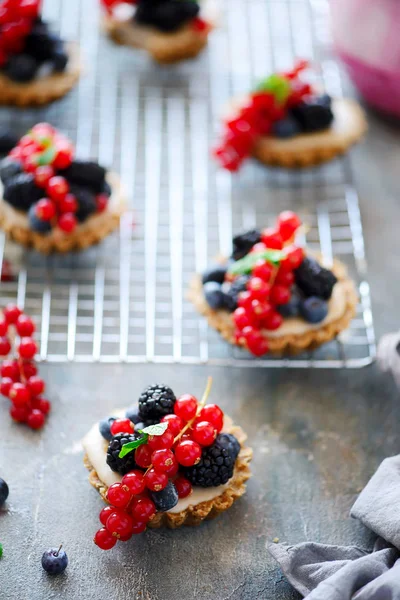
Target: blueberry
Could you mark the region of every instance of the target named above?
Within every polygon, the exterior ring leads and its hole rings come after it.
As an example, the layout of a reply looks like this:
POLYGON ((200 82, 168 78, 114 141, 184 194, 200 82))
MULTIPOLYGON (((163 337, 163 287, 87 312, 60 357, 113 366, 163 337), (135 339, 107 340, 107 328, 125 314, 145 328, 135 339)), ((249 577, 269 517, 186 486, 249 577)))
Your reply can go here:
POLYGON ((142 419, 139 415, 139 410, 138 405, 136 405, 126 410, 125 416, 136 425, 136 424, 141 422, 143 420, 142 419))
POLYGON ((235 461, 240 451, 240 444, 235 436, 231 434, 221 433, 218 437, 221 447, 226 448, 235 461))
POLYGON ((273 135, 279 138, 288 138, 292 137, 301 133, 301 129, 296 119, 289 115, 285 118, 278 121, 273 124, 272 131, 273 135))
POLYGON ((43 569, 48 573, 52 575, 56 575, 60 574, 65 571, 68 564, 68 559, 67 555, 61 547, 57 549, 50 549, 44 553, 41 560, 43 569))
POLYGON ((9 493, 9 489, 7 484, 4 480, 0 478, 0 507, 4 504, 8 497, 9 493))
POLYGON ((52 61, 55 72, 61 72, 65 71, 68 63, 69 58, 67 52, 64 50, 63 45, 57 45, 57 46, 52 55, 52 61))
POLYGON ((115 417, 107 417, 99 422, 99 430, 102 436, 105 440, 110 441, 112 440, 113 436, 111 433, 110 428, 112 424, 116 419, 115 417))
POLYGON ((6 157, 1 161, 0 166, 0 177, 3 183, 17 175, 23 172, 21 163, 9 157, 6 157))
POLYGON ((328 303, 318 297, 312 296, 300 302, 300 312, 304 319, 309 322, 314 324, 323 321, 326 317, 328 313, 328 303))
POLYGON ((230 299, 228 295, 223 291, 221 285, 216 282, 210 281, 205 284, 203 288, 206 301, 213 310, 217 310, 227 308, 229 304, 230 299))
POLYGON ((38 233, 48 233, 51 229, 51 225, 49 221, 43 221, 37 217, 34 203, 29 210, 28 217, 29 221, 29 225, 32 230, 38 233))
POLYGON ((303 132, 310 133, 323 130, 329 127, 333 120, 334 116, 330 106, 327 106, 317 100, 313 101, 303 102, 292 109, 292 115, 298 122, 303 132))
POLYGON ((179 500, 178 494, 176 489, 172 481, 169 481, 168 485, 160 492, 150 492, 150 496, 154 503, 157 511, 164 512, 170 510, 176 506, 179 500))
POLYGON ((227 271, 226 266, 220 265, 213 265, 204 272, 202 276, 202 283, 204 284, 208 282, 216 282, 220 284, 224 282, 226 271, 227 271))
MULTIPOLYGON (((5 155, 9 153, 18 143, 18 136, 14 135, 8 128, 0 127, 0 154, 5 155)), ((13 173, 16 174, 18 173, 13 173)))
POLYGON ((139 423, 135 423, 135 431, 139 431, 143 430, 146 426, 144 422, 137 422, 139 423))
POLYGON ((300 293, 294 288, 291 293, 291 297, 288 303, 283 305, 278 305, 277 308, 278 311, 284 318, 295 317, 299 315, 300 308, 300 304, 302 299, 300 293))
POLYGON ((31 81, 35 76, 39 66, 39 63, 32 57, 26 54, 18 54, 11 57, 8 62, 5 70, 6 74, 11 80, 22 83, 31 81))

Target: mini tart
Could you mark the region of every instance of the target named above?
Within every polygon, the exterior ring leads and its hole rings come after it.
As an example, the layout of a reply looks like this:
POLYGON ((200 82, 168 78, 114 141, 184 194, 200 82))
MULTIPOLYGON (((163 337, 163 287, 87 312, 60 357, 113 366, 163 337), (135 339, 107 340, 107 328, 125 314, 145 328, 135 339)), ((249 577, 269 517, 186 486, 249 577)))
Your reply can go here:
MULTIPOLYGON (((295 355, 305 351, 312 350, 332 340, 348 327, 356 312, 358 297, 354 283, 348 276, 345 265, 335 259, 331 269, 338 280, 333 289, 332 296, 328 303, 329 307, 328 315, 321 323, 311 324, 300 318, 286 318, 280 328, 274 331, 262 330, 263 335, 267 338, 269 346, 269 353, 273 355, 295 355)), ((235 338, 235 329, 231 313, 223 310, 212 310, 204 298, 201 276, 197 275, 191 282, 188 297, 201 315, 205 316, 210 326, 219 331, 223 338, 234 345, 238 345, 235 338)))
MULTIPOLYGON (((113 41, 121 45, 125 45, 144 50, 148 52, 152 59, 161 64, 172 64, 183 60, 195 58, 206 46, 208 42, 208 35, 214 27, 214 19, 205 14, 211 27, 205 32, 197 32, 190 23, 183 26, 176 31, 167 33, 159 31, 155 28, 137 24, 130 18, 125 20, 106 15, 103 19, 103 26, 106 32, 113 41)), ((202 15, 204 12, 204 5, 212 5, 213 1, 202 2, 202 15)))
POLYGON ((66 95, 76 85, 81 73, 81 65, 79 49, 76 44, 71 43, 66 46, 68 50, 69 58, 68 64, 66 70, 61 73, 53 73, 37 77, 32 81, 25 83, 15 82, 0 72, 0 105, 14 105, 22 107, 44 105, 54 101, 66 95))
POLYGON ((332 105, 334 120, 330 128, 322 131, 308 134, 302 134, 286 139, 270 136, 265 136, 257 139, 252 149, 252 156, 266 165, 293 168, 314 166, 331 160, 337 156, 345 153, 349 148, 363 137, 367 130, 367 122, 364 112, 356 101, 349 99, 334 99, 332 105))
MULTIPOLYGON (((183 506, 182 510, 176 511, 180 503, 172 512, 158 512, 148 524, 150 528, 165 528, 175 529, 182 526, 195 526, 200 525, 202 521, 212 519, 231 507, 233 503, 245 493, 246 489, 245 483, 251 476, 249 465, 253 454, 252 449, 244 445, 247 437, 241 428, 233 424, 230 419, 226 418, 223 432, 233 434, 240 443, 241 449, 237 458, 233 476, 225 485, 218 488, 193 488, 193 494, 198 490, 210 492, 217 489, 219 493, 209 499, 193 504, 189 503, 192 495, 179 501, 183 506)), ((85 453, 84 460, 85 467, 90 471, 89 482, 100 494, 105 502, 108 486, 100 478, 87 453, 85 453)), ((104 462, 108 444, 104 439, 104 462)), ((85 439, 83 445, 85 446, 85 439)))
MULTIPOLYGON (((113 190, 107 208, 100 214, 91 215, 88 219, 78 225, 72 233, 65 233, 57 228, 46 234, 42 234, 32 231, 29 226, 27 213, 17 210, 3 199, 0 199, 0 226, 12 240, 26 247, 31 247, 40 252, 46 254, 54 252, 62 253, 83 250, 100 242, 119 226, 120 218, 126 208, 126 201, 121 188, 119 177, 113 173, 108 173, 107 180, 113 190)), ((3 187, 0 181, 0 197, 3 187)))

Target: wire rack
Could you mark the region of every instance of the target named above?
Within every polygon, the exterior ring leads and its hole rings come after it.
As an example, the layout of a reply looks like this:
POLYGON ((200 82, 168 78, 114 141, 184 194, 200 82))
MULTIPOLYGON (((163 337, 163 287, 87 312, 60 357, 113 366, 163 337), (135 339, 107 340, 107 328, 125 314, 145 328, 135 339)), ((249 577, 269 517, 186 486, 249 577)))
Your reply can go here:
POLYGON ((132 209, 122 220, 120 231, 99 246, 79 254, 45 258, 33 252, 26 252, 0 237, 0 259, 9 261, 16 274, 15 280, 0 285, 0 304, 17 300, 39 323, 40 359, 51 361, 153 362, 204 363, 233 366, 304 367, 360 367, 371 363, 376 352, 358 198, 347 157, 317 169, 294 173, 248 164, 239 176, 219 171, 209 158, 209 149, 217 133, 221 106, 232 96, 250 88, 256 80, 276 68, 288 68, 296 55, 317 61, 325 87, 333 95, 342 93, 339 69, 329 53, 326 0, 221 0, 221 26, 211 37, 208 50, 196 61, 167 68, 157 67, 142 53, 113 45, 100 33, 98 0, 46 0, 43 11, 67 39, 78 39, 87 68, 78 88, 65 99, 43 110, 2 109, 0 122, 10 124, 21 134, 36 121, 47 120, 63 130, 75 141, 80 157, 95 157, 121 174, 123 185, 130 196, 132 209), (232 233, 255 226, 266 226, 281 210, 291 208, 297 210, 309 226, 306 241, 310 249, 320 251, 328 259, 334 255, 346 263, 360 290, 360 305, 350 330, 318 351, 291 359, 254 359, 245 352, 226 344, 196 313, 184 296, 193 273, 202 271, 215 254, 230 252, 232 233))

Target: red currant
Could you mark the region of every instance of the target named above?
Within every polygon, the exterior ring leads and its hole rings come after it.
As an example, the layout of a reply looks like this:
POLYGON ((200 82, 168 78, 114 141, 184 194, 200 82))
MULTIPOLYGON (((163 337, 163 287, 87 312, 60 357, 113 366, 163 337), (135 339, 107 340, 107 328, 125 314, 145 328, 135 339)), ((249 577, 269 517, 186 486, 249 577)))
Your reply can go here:
POLYGON ((150 435, 148 439, 148 445, 153 451, 158 449, 171 448, 174 443, 174 435, 168 428, 162 435, 158 436, 154 436, 150 435))
POLYGON ((134 534, 138 534, 143 533, 146 529, 147 526, 145 522, 141 522, 135 521, 137 522, 134 522, 132 533, 134 534))
MULTIPOLYGON (((0 317, 0 337, 6 336, 7 332, 8 332, 8 324, 4 317, 0 317)), ((3 282, 3 279, 2 280, 3 282)))
POLYGON ((113 548, 117 542, 117 538, 110 534, 106 528, 101 528, 95 535, 94 542, 100 549, 105 550, 109 550, 113 548))
MULTIPOLYGON (((258 254, 259 253, 265 252, 267 249, 267 247, 264 243, 260 242, 255 244, 254 244, 250 251, 251 254, 256 253, 258 254)), ((262 260, 264 259, 259 259, 262 260)))
POLYGON ((63 231, 66 233, 72 233, 75 229, 77 225, 77 220, 74 214, 69 212, 68 213, 64 213, 59 217, 58 222, 58 227, 63 231))
POLYGON ((251 325, 254 320, 254 319, 253 315, 248 313, 244 307, 239 307, 234 311, 233 315, 233 319, 235 323, 239 330, 240 330, 247 326, 251 325))
POLYGON ((74 195, 69 193, 63 199, 58 202, 58 208, 61 213, 76 213, 78 209, 78 202, 75 196, 74 195))
POLYGON ((242 307, 246 310, 250 310, 248 309, 251 308, 251 304, 253 299, 252 293, 248 291, 244 291, 239 293, 238 298, 238 307, 242 307))
POLYGON ((8 324, 15 324, 18 318, 22 313, 22 312, 16 305, 10 304, 8 305, 7 305, 3 312, 5 320, 6 320, 8 324))
POLYGON ((41 411, 37 409, 33 409, 29 414, 27 419, 27 423, 30 428, 36 430, 42 428, 45 422, 45 416, 41 411))
POLYGON ((285 249, 286 257, 282 260, 281 265, 281 270, 287 270, 291 271, 298 268, 302 263, 304 259, 304 251, 301 247, 290 246, 285 249))
POLYGON ((34 175, 35 180, 35 184, 42 189, 46 189, 50 179, 54 177, 54 169, 49 165, 44 165, 36 168, 34 175))
POLYGON ((113 436, 118 434, 119 433, 132 433, 134 430, 134 424, 129 419, 125 418, 126 419, 117 419, 111 424, 110 431, 113 436))
POLYGON ((11 378, 14 382, 19 381, 20 376, 20 372, 18 362, 15 360, 4 360, 1 366, 0 371, 1 376, 11 378))
POLYGON ((28 386, 32 396, 36 397, 43 393, 45 389, 45 382, 41 378, 37 376, 32 376, 27 382, 28 386))
POLYGON ((170 468, 174 466, 177 462, 175 458, 174 454, 171 450, 165 449, 161 449, 155 451, 152 455, 152 463, 156 471, 163 473, 168 472, 170 468))
POLYGON ((9 397, 15 406, 25 405, 30 402, 31 398, 31 393, 29 389, 26 384, 17 382, 11 386, 9 393, 9 397))
POLYGON ((279 284, 284 286, 290 288, 294 283, 295 278, 293 272, 279 269, 279 270, 275 279, 275 284, 279 284))
POLYGON ((33 339, 29 337, 22 337, 18 349, 19 354, 22 358, 27 359, 32 359, 35 355, 37 351, 37 346, 33 339))
POLYGON ((252 271, 252 275, 261 279, 265 281, 265 282, 269 282, 271 278, 273 271, 273 267, 268 263, 261 259, 261 260, 257 261, 253 267, 252 271))
POLYGON ((213 404, 209 404, 204 407, 201 411, 199 416, 199 420, 204 421, 210 422, 214 426, 218 433, 222 430, 223 427, 224 415, 223 411, 217 405, 213 404))
POLYGON ((26 423, 30 414, 31 410, 29 406, 11 406, 10 411, 10 415, 13 420, 19 423, 26 423))
POLYGON ((3 396, 8 397, 9 397, 10 389, 14 382, 11 378, 7 377, 2 377, 0 384, 0 392, 3 396))
POLYGON ((103 508, 99 515, 100 522, 105 526, 109 516, 116 511, 116 508, 109 505, 108 505, 104 508, 103 508))
POLYGON ((174 463, 168 469, 164 471, 165 473, 169 478, 173 478, 177 474, 179 469, 179 465, 175 459, 174 463))
POLYGON ((201 421, 194 424, 192 432, 193 439, 202 446, 209 446, 213 444, 216 438, 218 432, 215 428, 210 422, 205 421, 201 421))
POLYGON ((56 210, 54 202, 51 199, 43 198, 37 202, 35 209, 36 215, 40 220, 46 221, 50 221, 54 218, 56 214, 56 210))
POLYGON ((109 487, 106 495, 109 502, 112 505, 119 508, 125 508, 129 503, 132 497, 132 494, 130 490, 127 486, 120 483, 115 483, 109 487))
POLYGON ((43 414, 47 415, 50 412, 51 408, 51 403, 46 399, 38 397, 32 399, 31 403, 33 408, 40 410, 43 414))
MULTIPOLYGON (((257 321, 265 319, 270 313, 272 309, 270 304, 267 302, 262 302, 258 300, 253 300, 251 304, 250 311, 257 321)), ((254 319, 253 318, 253 325, 258 323, 254 323, 254 319)))
POLYGON ((274 305, 283 305, 288 303, 290 299, 291 295, 290 290, 282 285, 276 284, 271 288, 271 297, 270 295, 271 300, 274 305))
POLYGON ((179 498, 182 499, 188 497, 192 492, 192 487, 191 483, 185 478, 183 477, 179 477, 174 480, 174 484, 178 494, 179 498))
POLYGON ((20 17, 30 19, 35 19, 38 17, 40 8, 39 0, 21 0, 19 4, 19 9, 18 9, 20 17))
POLYGON ((142 468, 148 468, 151 464, 151 458, 153 450, 151 449, 149 445, 145 444, 138 447, 135 452, 135 461, 138 466, 142 468))
POLYGON ((101 213, 104 212, 107 207, 109 201, 109 197, 105 194, 100 194, 96 196, 96 200, 97 212, 101 213))
POLYGON ((131 535, 132 533, 134 522, 132 517, 128 514, 122 511, 115 511, 107 518, 106 528, 111 534, 119 539, 121 537, 125 537, 131 535))
POLYGON ((271 311, 270 315, 266 318, 263 324, 265 328, 271 330, 275 330, 279 328, 282 324, 283 320, 283 318, 278 312, 272 311, 271 311))
POLYGON ((23 361, 22 365, 22 369, 24 376, 28 379, 33 376, 37 375, 38 371, 36 366, 34 362, 30 361, 23 361))
POLYGON ((54 159, 53 164, 56 169, 60 169, 62 170, 68 168, 71 164, 73 160, 73 153, 74 155, 72 144, 68 141, 61 141, 56 144, 56 155, 54 159))
POLYGON ((247 289, 251 294, 252 298, 257 300, 264 301, 268 298, 271 288, 269 284, 262 279, 257 277, 252 277, 247 284, 247 289))
POLYGON ((48 195, 53 201, 57 202, 65 198, 66 195, 69 191, 69 185, 67 181, 64 177, 58 176, 53 176, 48 182, 46 189, 48 195))
POLYGON ((247 345, 250 352, 256 356, 262 356, 268 352, 269 346, 267 340, 263 337, 261 333, 253 336, 247 340, 247 345))
POLYGON ((199 462, 201 458, 202 453, 201 448, 197 442, 190 440, 179 441, 175 448, 175 455, 177 460, 180 465, 187 467, 193 466, 199 462))
POLYGON ((266 245, 268 249, 274 249, 281 250, 283 247, 283 240, 279 232, 273 229, 268 228, 263 230, 262 235, 262 242, 266 245))
POLYGON ((147 488, 151 490, 156 492, 160 491, 166 487, 168 483, 168 476, 164 473, 156 471, 153 467, 147 471, 144 477, 147 488))
POLYGON ((167 424, 168 422, 168 428, 172 433, 175 437, 179 434, 184 425, 184 424, 181 418, 174 414, 169 414, 164 416, 161 420, 162 423, 166 422, 167 424))
POLYGON ((35 330, 35 325, 31 318, 23 314, 18 317, 16 324, 16 328, 17 332, 20 337, 27 337, 32 336, 35 330))
POLYGON ((301 221, 295 213, 291 211, 283 211, 279 216, 277 225, 282 238, 285 242, 291 239, 296 231, 301 225, 301 221))
POLYGON ((194 418, 196 414, 198 406, 198 402, 194 396, 188 394, 184 394, 176 400, 174 407, 174 413, 178 416, 184 421, 187 422, 194 418))
POLYGON ((135 521, 142 523, 146 523, 156 514, 156 509, 154 504, 150 498, 145 497, 139 498, 133 500, 131 509, 131 513, 135 521))
POLYGON ((122 485, 127 486, 133 495, 137 495, 142 493, 145 489, 145 485, 144 476, 142 472, 138 470, 134 470, 126 474, 122 479, 122 485))
POLYGON ((11 344, 8 338, 6 337, 0 337, 0 356, 6 356, 10 353, 11 349, 11 344))

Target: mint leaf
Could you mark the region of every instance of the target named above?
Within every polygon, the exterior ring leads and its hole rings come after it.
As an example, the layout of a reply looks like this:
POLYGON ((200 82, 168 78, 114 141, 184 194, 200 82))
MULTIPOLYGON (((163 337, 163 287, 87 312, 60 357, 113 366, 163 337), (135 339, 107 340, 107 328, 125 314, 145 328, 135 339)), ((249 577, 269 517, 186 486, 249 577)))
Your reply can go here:
POLYGON ((39 166, 43 166, 48 165, 52 163, 55 157, 56 153, 56 151, 54 147, 50 147, 42 153, 39 157, 37 162, 39 166))
POLYGON ((140 430, 140 433, 143 433, 150 436, 160 436, 164 434, 168 427, 168 423, 157 423, 159 424, 152 425, 147 427, 142 430, 140 430))
POLYGON ((290 84, 286 78, 281 76, 277 74, 273 74, 261 81, 256 87, 256 91, 263 92, 268 92, 272 94, 275 98, 278 103, 283 104, 287 99, 290 94, 291 90, 290 84))
POLYGON ((234 263, 229 267, 228 272, 234 275, 238 275, 251 273, 253 267, 259 260, 263 260, 271 263, 277 266, 284 257, 284 253, 279 250, 265 250, 267 251, 252 253, 247 255, 243 258, 239 260, 234 263))
POLYGON ((143 436, 136 440, 123 445, 119 454, 119 458, 123 458, 128 454, 140 446, 146 443, 148 439, 148 435, 144 434, 143 436))

